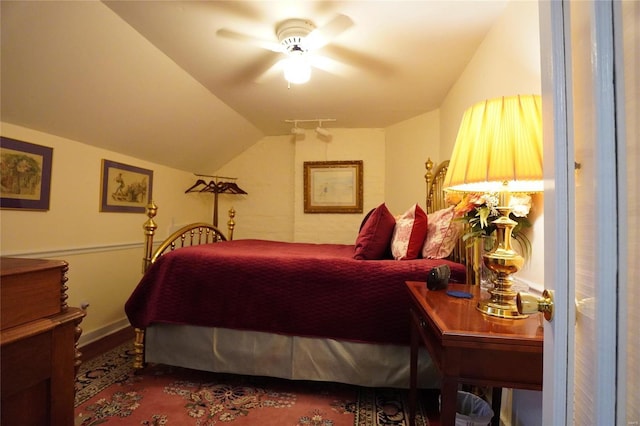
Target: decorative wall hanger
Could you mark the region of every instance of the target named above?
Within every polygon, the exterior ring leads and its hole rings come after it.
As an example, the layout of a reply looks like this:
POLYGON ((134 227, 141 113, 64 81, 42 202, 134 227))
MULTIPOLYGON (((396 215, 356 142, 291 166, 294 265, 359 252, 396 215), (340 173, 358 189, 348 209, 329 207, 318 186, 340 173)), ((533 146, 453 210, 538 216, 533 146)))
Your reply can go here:
POLYGON ((194 184, 184 192, 186 193, 195 192, 208 192, 214 194, 214 202, 213 225, 217 227, 218 225, 218 194, 247 194, 247 192, 241 189, 234 181, 238 178, 211 175, 193 174, 198 177, 198 178, 194 184), (212 178, 208 182, 204 178, 212 178))

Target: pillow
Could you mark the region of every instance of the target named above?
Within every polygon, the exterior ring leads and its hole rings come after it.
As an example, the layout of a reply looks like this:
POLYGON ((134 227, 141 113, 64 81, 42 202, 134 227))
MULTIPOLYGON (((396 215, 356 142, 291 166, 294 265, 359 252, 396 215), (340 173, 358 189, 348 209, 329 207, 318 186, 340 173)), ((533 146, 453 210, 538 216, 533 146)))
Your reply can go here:
POLYGON ((439 259, 448 257, 451 253, 461 235, 463 229, 462 224, 453 221, 454 213, 454 205, 444 209, 442 209, 428 215, 427 221, 428 225, 427 236, 422 249, 422 257, 425 258, 439 259))
POLYGON ((360 260, 380 260, 388 257, 390 242, 395 226, 395 220, 384 203, 373 210, 362 227, 356 240, 354 258, 360 260))
POLYGON ((417 204, 413 206, 397 219, 391 241, 391 250, 393 258, 397 260, 405 260, 416 259, 421 255, 421 251, 427 234, 427 216, 423 209, 417 204))
POLYGON ((361 222, 359 229, 359 233, 360 232, 369 218, 375 210, 375 208, 373 209, 371 209, 365 216, 361 222))

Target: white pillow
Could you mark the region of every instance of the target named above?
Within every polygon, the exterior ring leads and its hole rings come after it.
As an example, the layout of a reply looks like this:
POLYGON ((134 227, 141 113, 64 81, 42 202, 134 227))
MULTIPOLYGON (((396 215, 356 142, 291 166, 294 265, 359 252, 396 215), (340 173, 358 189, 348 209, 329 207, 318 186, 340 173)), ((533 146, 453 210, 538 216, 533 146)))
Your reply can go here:
POLYGON ((463 227, 462 223, 455 222, 452 220, 454 216, 454 205, 437 211, 428 215, 428 228, 427 235, 422 250, 422 257, 425 258, 439 259, 448 257, 451 253, 462 233, 463 227))

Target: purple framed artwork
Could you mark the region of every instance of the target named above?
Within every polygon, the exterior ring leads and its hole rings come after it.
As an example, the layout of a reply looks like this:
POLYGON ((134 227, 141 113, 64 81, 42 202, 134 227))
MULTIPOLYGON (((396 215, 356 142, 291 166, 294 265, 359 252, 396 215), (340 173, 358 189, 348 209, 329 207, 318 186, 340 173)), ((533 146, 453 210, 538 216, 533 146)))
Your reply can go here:
POLYGON ((144 213, 146 206, 151 200, 153 179, 153 171, 104 159, 102 161, 101 186, 101 198, 100 211, 105 212, 113 212, 144 213))
POLYGON ((39 210, 44 211, 49 210, 51 181, 53 148, 38 145, 0 136, 0 208, 12 209, 39 210))

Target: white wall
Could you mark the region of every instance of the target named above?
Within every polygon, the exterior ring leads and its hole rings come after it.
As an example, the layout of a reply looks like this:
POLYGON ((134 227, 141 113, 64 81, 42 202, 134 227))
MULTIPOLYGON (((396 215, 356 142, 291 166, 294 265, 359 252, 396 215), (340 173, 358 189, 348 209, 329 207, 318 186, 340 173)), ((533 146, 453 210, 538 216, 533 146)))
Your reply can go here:
POLYGON ((436 110, 393 125, 386 129, 386 141, 385 152, 386 164, 385 197, 387 205, 394 214, 405 212, 412 204, 419 203, 420 207, 425 208, 426 192, 426 168, 425 163, 429 157, 434 163, 434 167, 444 159, 440 153, 440 111, 436 110))
MULTIPOLYGON (((503 16, 490 31, 461 76, 448 94, 441 107, 441 151, 447 159, 451 154, 462 115, 466 109, 477 102, 495 97, 519 94, 541 94, 540 44, 537 1, 517 1, 509 3, 503 16)), ((541 288, 540 280, 544 269, 543 255, 544 245, 542 240, 544 219, 543 214, 543 197, 535 197, 536 202, 529 217, 534 226, 529 234, 532 244, 532 258, 517 275, 518 279, 525 281, 531 286, 541 288)))
POLYGON ((237 178, 236 182, 240 188, 246 191, 247 195, 233 195, 221 194, 219 200, 219 227, 226 230, 227 212, 232 206, 236 213, 234 239, 245 239, 249 238, 285 241, 292 241, 294 232, 293 227, 294 217, 293 213, 294 195, 293 191, 295 175, 294 166, 295 143, 290 136, 276 136, 264 138, 228 163, 215 173, 219 175, 237 178))
POLYGON ((353 244, 361 221, 366 212, 383 202, 387 204, 393 214, 400 214, 417 202, 424 208, 426 195, 425 162, 430 156, 437 164, 441 157, 439 150, 439 111, 433 111, 410 119, 385 129, 354 129, 330 128, 333 137, 329 140, 319 138, 313 130, 307 130, 304 136, 295 139, 290 135, 265 138, 217 171, 219 175, 237 177, 237 184, 248 192, 247 196, 221 196, 219 209, 220 227, 225 223, 227 210, 233 206, 237 213, 235 238, 254 238, 287 241, 353 244), (305 214, 303 210, 303 162, 308 161, 341 161, 346 160, 363 160, 363 214, 305 214))
POLYGON ((352 129, 330 128, 332 136, 330 140, 318 137, 313 130, 308 130, 303 137, 294 138, 290 135, 265 138, 217 171, 219 175, 238 177, 237 183, 250 194, 244 197, 225 196, 220 205, 221 212, 226 212, 232 205, 237 212, 235 238, 255 238, 285 241, 354 244, 361 220, 366 212, 384 201, 385 163, 385 131, 378 129, 352 129), (303 212, 303 162, 308 161, 344 161, 363 160, 363 213, 347 214, 311 214, 303 212))
POLYGON ((385 176, 384 137, 384 129, 331 129, 332 137, 330 141, 323 140, 316 136, 314 132, 308 132, 305 139, 296 143, 296 149, 294 169, 295 182, 294 223, 294 241, 307 242, 354 244, 363 216, 371 209, 383 202, 385 198, 384 189, 385 176), (308 161, 347 161, 350 160, 363 160, 363 212, 355 214, 319 214, 303 213, 303 162, 308 161))
POLYGON ((444 155, 448 158, 451 154, 462 115, 466 109, 475 103, 490 98, 519 94, 541 94, 540 44, 537 1, 510 1, 504 14, 487 35, 463 73, 449 92, 441 107, 441 148, 444 155))
POLYGON ((193 176, 187 173, 66 139, 2 122, 2 136, 53 148, 50 206, 49 211, 0 210, 0 254, 4 256, 63 259, 69 263, 68 282, 69 306, 79 306, 85 302, 90 304, 87 316, 81 325, 84 331, 81 343, 128 324, 125 319, 123 307, 126 299, 141 277, 144 238, 142 226, 146 219, 145 214, 125 213, 104 213, 99 211, 102 158, 154 171, 153 197, 159 208, 157 220, 159 241, 167 236, 173 224, 181 224, 210 219, 210 200, 201 200, 183 192, 194 182, 193 176))

